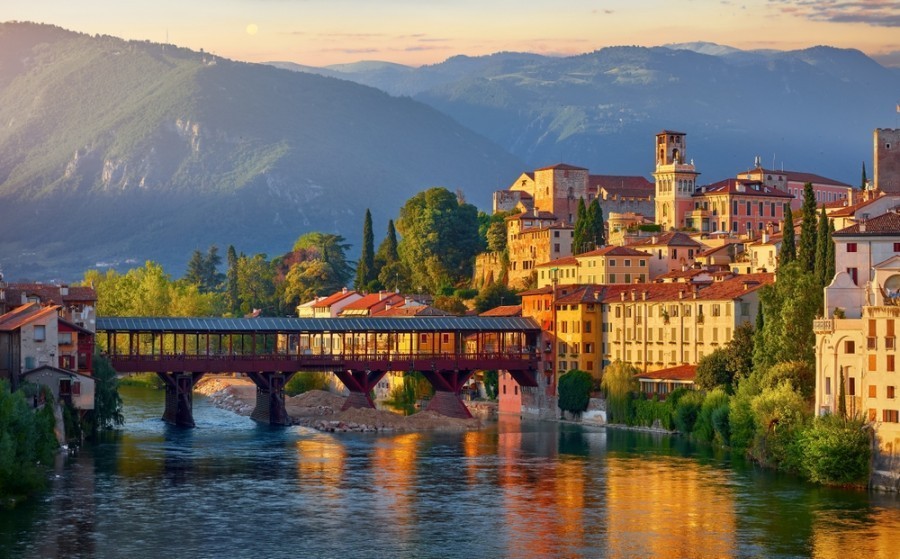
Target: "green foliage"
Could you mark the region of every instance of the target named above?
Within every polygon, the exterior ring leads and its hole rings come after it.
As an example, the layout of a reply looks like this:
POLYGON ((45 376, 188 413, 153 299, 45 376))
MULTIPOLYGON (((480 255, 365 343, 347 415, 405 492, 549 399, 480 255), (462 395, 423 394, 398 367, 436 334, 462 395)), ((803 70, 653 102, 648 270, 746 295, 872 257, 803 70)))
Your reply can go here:
POLYGON ((759 394, 760 389, 755 375, 743 378, 739 381, 734 395, 730 400, 729 408, 730 446, 737 451, 747 451, 757 436, 758 426, 752 407, 753 399, 759 394))
POLYGON ((744 322, 734 330, 733 337, 725 346, 728 364, 727 367, 729 371, 733 372, 732 385, 735 378, 749 376, 753 369, 754 336, 755 332, 754 327, 748 322, 744 322))
POLYGON ((793 213, 789 204, 788 205, 785 211, 785 218, 783 232, 782 244, 779 255, 779 268, 795 261, 797 257, 795 239, 795 227, 793 217, 793 213))
POLYGON ((815 335, 812 329, 813 321, 821 307, 822 291, 812 274, 805 272, 797 262, 780 267, 777 283, 768 285, 760 289, 760 297, 765 314, 765 322, 762 330, 756 330, 754 348, 754 369, 763 373, 776 363, 795 360, 802 361, 814 366, 815 358, 814 351, 815 335))
POLYGON ((705 390, 711 390, 716 387, 723 386, 730 389, 735 372, 731 367, 731 360, 728 351, 724 348, 718 348, 711 353, 702 357, 698 363, 696 371, 695 383, 698 388, 705 390))
POLYGON ((252 257, 241 255, 238 260, 237 271, 238 297, 241 302, 239 313, 245 315, 250 313, 255 309, 271 309, 274 305, 274 271, 265 254, 258 254, 252 257))
POLYGON ((789 383, 792 389, 799 393, 804 399, 810 399, 814 396, 815 382, 815 370, 813 366, 807 362, 797 361, 784 361, 775 364, 760 375, 760 385, 762 389, 773 388, 785 382, 789 383))
POLYGON ((797 433, 804 428, 809 418, 808 406, 804 398, 791 387, 790 383, 785 382, 773 388, 764 388, 761 393, 753 398, 751 405, 757 427, 757 431, 749 451, 751 457, 763 464, 795 472, 800 471, 802 462, 802 452, 797 445, 797 433))
POLYGON ((815 267, 817 240, 817 228, 816 203, 815 194, 813 190, 812 184, 808 182, 804 186, 804 196, 802 208, 802 213, 801 234, 799 244, 797 248, 797 259, 802 269, 807 272, 815 272, 815 267))
POLYGON ((14 497, 30 494, 42 488, 45 484, 46 465, 51 464, 56 445, 52 407, 49 403, 40 411, 34 410, 31 402, 26 399, 23 391, 10 392, 9 384, 4 380, 0 380, 0 497, 14 497))
POLYGON ((676 429, 682 433, 688 434, 693 432, 696 421, 701 409, 704 399, 704 393, 696 391, 691 391, 680 397, 675 405, 673 422, 676 429))
POLYGON ((233 245, 229 245, 227 252, 227 266, 226 281, 225 308, 227 312, 233 316, 237 315, 240 309, 240 301, 238 279, 238 257, 235 249, 233 245))
POLYGON ((651 427, 658 421, 661 428, 669 430, 674 429, 674 415, 675 402, 671 398, 661 401, 656 398, 650 399, 641 397, 632 400, 630 409, 631 415, 626 423, 632 425, 651 427))
POLYGON ((802 471, 811 481, 827 484, 865 484, 869 474, 869 463, 871 451, 870 433, 863 419, 848 419, 831 415, 826 415, 815 419, 812 425, 798 435, 798 444, 803 454, 802 471))
POLYGON ((708 442, 716 441, 723 445, 727 445, 729 440, 729 433, 728 414, 730 400, 728 395, 723 388, 719 387, 707 392, 700 407, 692 433, 699 439, 708 442))
POLYGON ((576 213, 576 218, 573 230, 572 249, 572 253, 577 255, 588 251, 587 244, 587 229, 589 228, 587 210, 584 199, 579 197, 576 213))
POLYGON ((402 207, 396 225, 402 237, 398 246, 398 252, 410 274, 414 286, 423 288, 434 294, 442 285, 457 285, 471 279, 474 256, 484 248, 478 233, 477 209, 473 206, 459 201, 456 196, 444 188, 431 188, 412 197, 402 207))
POLYGON ((835 231, 834 221, 829 220, 828 225, 827 240, 826 244, 827 248, 826 257, 825 286, 827 286, 834 278, 836 271, 836 265, 835 244, 833 240, 833 235, 835 231))
POLYGON ((586 232, 587 241, 593 249, 599 248, 605 244, 605 229, 603 211, 598 198, 594 198, 588 208, 587 214, 588 220, 588 225, 586 228, 586 232))
POLYGON ((121 378, 117 378, 118 387, 127 386, 133 386, 156 389, 162 389, 165 385, 156 373, 138 373, 125 376, 121 378))
POLYGON ((440 295, 434 298, 432 305, 433 306, 438 309, 457 316, 463 316, 468 310, 468 308, 462 300, 455 296, 440 295))
POLYGON ((363 231, 363 244, 360 259, 357 265, 356 276, 354 287, 358 290, 365 290, 371 281, 377 279, 378 271, 375 265, 374 242, 374 237, 371 213, 367 208, 364 220, 363 231))
POLYGON ((628 423, 630 419, 630 408, 633 395, 639 390, 639 384, 635 377, 639 371, 633 365, 617 360, 604 369, 601 385, 606 397, 607 407, 607 422, 612 423, 628 423))
POLYGON ((466 288, 463 288, 454 290, 453 295, 463 300, 473 299, 478 295, 478 291, 476 289, 466 288))
POLYGON ((122 400, 118 390, 118 381, 116 377, 116 372, 112 367, 108 360, 96 352, 93 358, 95 387, 94 409, 87 413, 87 422, 93 432, 115 428, 124 424, 124 417, 122 411, 122 400))
POLYGON ((188 264, 187 271, 184 279, 189 283, 197 286, 201 293, 206 293, 217 291, 225 278, 224 275, 218 272, 218 267, 222 260, 216 245, 211 245, 205 256, 198 250, 194 251, 191 259, 188 264))
POLYGON ((475 299, 475 310, 479 313, 481 313, 501 305, 517 305, 521 303, 521 299, 516 292, 512 290, 500 282, 489 285, 480 291, 475 299))
POLYGON ((593 383, 590 373, 580 370, 574 369, 560 376, 558 383, 558 405, 561 410, 575 414, 579 414, 585 411, 588 406, 593 383))
POLYGON ((404 372, 402 385, 392 387, 390 396, 387 401, 390 404, 399 407, 410 409, 414 404, 420 400, 432 397, 434 393, 434 388, 420 372, 404 372))
POLYGON ((497 370, 488 370, 483 372, 483 382, 487 398, 491 400, 496 400, 499 390, 499 376, 497 370))
POLYGON ((303 235, 295 242, 291 257, 293 261, 288 270, 283 283, 279 287, 282 302, 292 310, 300 303, 308 301, 318 295, 329 295, 345 287, 353 274, 353 270, 347 260, 346 253, 350 246, 342 236, 318 232, 311 232, 303 235))
POLYGON ((295 396, 313 390, 319 390, 324 391, 328 389, 329 383, 329 373, 325 373, 315 372, 311 373, 307 372, 301 372, 296 374, 285 384, 284 389, 286 395, 291 396, 295 396))
POLYGON ((831 241, 829 233, 829 221, 827 218, 824 204, 820 211, 817 227, 817 234, 816 239, 817 243, 815 255, 814 272, 818 283, 822 289, 830 282, 831 278, 826 276, 828 268, 828 245, 831 241))
POLYGON ((501 221, 491 223, 487 231, 485 242, 487 249, 492 252, 502 252, 506 250, 507 246, 507 233, 505 223, 501 221))

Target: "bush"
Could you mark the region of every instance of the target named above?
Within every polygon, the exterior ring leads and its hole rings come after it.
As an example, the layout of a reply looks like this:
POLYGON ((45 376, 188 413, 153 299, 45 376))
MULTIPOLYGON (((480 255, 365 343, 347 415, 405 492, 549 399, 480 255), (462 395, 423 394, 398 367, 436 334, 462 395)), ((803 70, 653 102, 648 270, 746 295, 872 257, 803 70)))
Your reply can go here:
POLYGON ((465 289, 456 289, 452 295, 460 299, 464 300, 473 299, 478 295, 478 291, 475 289, 463 288, 465 289))
POLYGON ((751 456, 761 463, 796 472, 802 470, 802 449, 797 446, 797 432, 805 427, 808 418, 807 405, 802 395, 794 390, 787 380, 774 388, 767 388, 752 399, 751 406, 758 429, 750 450, 751 456))
POLYGON ((698 413, 696 423, 694 427, 693 434, 700 439, 711 443, 718 436, 719 442, 723 444, 727 444, 727 429, 729 397, 723 388, 716 388, 706 394, 698 413), (714 421, 712 417, 718 413, 719 430, 717 430, 714 421), (722 416, 723 412, 718 410, 724 409, 724 424, 722 416), (725 433, 719 433, 724 428, 725 433))
POLYGON ((592 380, 591 375, 587 372, 579 370, 571 370, 559 377, 558 392, 559 396, 558 401, 559 408, 572 413, 579 414, 587 409, 589 402, 592 385, 592 380))
POLYGON ((674 419, 675 428, 679 431, 685 434, 691 433, 694 429, 697 417, 700 411, 704 397, 702 393, 694 391, 686 394, 680 398, 675 406, 674 419))
POLYGON ((51 398, 46 399, 47 403, 39 412, 33 409, 32 401, 26 399, 22 391, 11 392, 6 380, 0 380, 0 497, 27 495, 44 487, 46 465, 52 462, 57 443, 54 432, 54 421, 51 398))
POLYGON ((661 428, 669 430, 673 429, 674 425, 673 421, 674 403, 669 399, 660 402, 655 396, 653 399, 640 398, 633 400, 630 408, 631 414, 629 424, 642 426, 651 427, 658 421, 661 428))
POLYGON ((284 389, 285 394, 289 396, 295 396, 313 390, 327 390, 329 383, 329 373, 308 373, 302 372, 296 374, 285 384, 284 389))
POLYGON ((755 438, 758 428, 751 404, 754 397, 760 393, 756 375, 740 379, 735 394, 731 399, 729 407, 729 418, 730 444, 733 449, 740 451, 748 450, 755 438))
POLYGON ((869 433, 864 422, 860 419, 845 419, 835 415, 826 415, 815 420, 813 424, 798 435, 798 442, 803 454, 803 472, 811 481, 829 484, 865 484, 869 474, 869 463, 871 451, 869 433))
POLYGON ((632 413, 632 403, 633 395, 638 389, 638 383, 633 376, 639 372, 634 366, 617 360, 604 370, 601 386, 606 395, 607 407, 607 422, 612 423, 622 423, 629 424, 633 422, 632 413))

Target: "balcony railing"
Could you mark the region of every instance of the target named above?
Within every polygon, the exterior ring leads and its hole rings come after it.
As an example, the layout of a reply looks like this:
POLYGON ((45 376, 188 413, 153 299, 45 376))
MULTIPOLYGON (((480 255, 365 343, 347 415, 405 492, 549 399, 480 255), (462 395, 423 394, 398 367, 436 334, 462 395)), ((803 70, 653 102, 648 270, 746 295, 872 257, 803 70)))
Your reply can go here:
POLYGON ((815 319, 813 323, 813 329, 816 334, 829 334, 834 332, 834 319, 815 319))

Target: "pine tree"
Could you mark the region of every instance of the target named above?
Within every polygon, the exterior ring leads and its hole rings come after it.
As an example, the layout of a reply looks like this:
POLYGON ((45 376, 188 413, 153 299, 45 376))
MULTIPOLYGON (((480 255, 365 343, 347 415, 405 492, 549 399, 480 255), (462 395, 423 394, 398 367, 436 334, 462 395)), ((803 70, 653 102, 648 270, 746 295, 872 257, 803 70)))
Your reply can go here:
POLYGON ((867 189, 867 185, 868 181, 867 176, 865 162, 863 162, 862 165, 861 183, 860 186, 861 190, 865 191, 867 189))
POLYGON ((572 253, 577 255, 585 252, 588 237, 587 230, 589 226, 588 221, 588 212, 583 198, 579 198, 577 209, 576 220, 574 226, 572 246, 572 253))
POLYGON ((756 317, 754 332, 760 332, 763 330, 765 322, 764 315, 763 306, 761 302, 758 305, 758 311, 756 317))
POLYGON ((789 204, 786 209, 781 250, 779 256, 779 266, 784 266, 796 260, 795 232, 794 227, 793 214, 789 204))
POLYGON ((800 263, 803 270, 809 272, 814 272, 817 246, 816 237, 817 222, 815 194, 813 190, 812 184, 808 182, 804 187, 804 196, 802 208, 802 213, 801 234, 797 250, 797 259, 800 263))
POLYGON ((205 260, 203 255, 199 249, 195 249, 192 254, 192 256, 188 263, 186 273, 184 278, 188 283, 199 286, 203 285, 203 281, 205 270, 205 260))
POLYGON ((816 255, 814 269, 816 278, 820 286, 824 288, 829 283, 831 278, 827 277, 827 260, 828 256, 829 228, 825 207, 822 206, 817 227, 817 240, 816 255))
POLYGON ((377 272, 375 268, 374 253, 374 239, 371 214, 368 208, 365 215, 363 231, 363 243, 361 256, 357 266, 355 284, 355 289, 360 290, 365 290, 371 281, 377 279, 377 272))

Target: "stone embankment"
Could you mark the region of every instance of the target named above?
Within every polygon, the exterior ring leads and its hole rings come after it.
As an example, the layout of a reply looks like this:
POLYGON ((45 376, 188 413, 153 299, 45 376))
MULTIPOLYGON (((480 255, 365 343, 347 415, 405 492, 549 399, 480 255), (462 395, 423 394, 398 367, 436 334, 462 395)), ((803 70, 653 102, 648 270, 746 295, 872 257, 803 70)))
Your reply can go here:
MULTIPOLYGON (((442 430, 461 431, 480 428, 482 422, 478 419, 461 419, 446 417, 426 410, 409 416, 404 416, 384 410, 352 408, 341 412, 345 397, 318 390, 285 398, 286 409, 294 424, 328 432, 376 432, 442 430)), ((251 414, 255 405, 256 387, 248 379, 225 377, 206 377, 197 384, 195 391, 208 397, 212 403, 218 407, 246 416, 251 414)))

